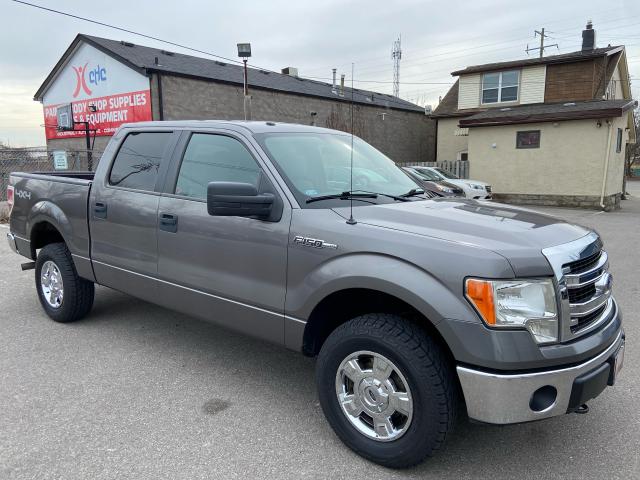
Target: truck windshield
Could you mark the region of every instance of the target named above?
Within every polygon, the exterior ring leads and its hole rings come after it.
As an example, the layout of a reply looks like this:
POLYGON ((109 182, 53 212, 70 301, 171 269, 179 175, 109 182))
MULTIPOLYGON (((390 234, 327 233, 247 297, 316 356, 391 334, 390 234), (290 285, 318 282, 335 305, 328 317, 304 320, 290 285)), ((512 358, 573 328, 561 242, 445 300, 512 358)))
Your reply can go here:
POLYGON ((375 193, 379 194, 373 201, 370 197, 364 200, 354 198, 354 206, 375 203, 388 203, 394 201, 392 197, 397 197, 420 187, 390 159, 370 145, 358 138, 353 138, 353 188, 351 188, 351 174, 350 169, 351 139, 350 135, 315 133, 271 133, 255 135, 258 141, 274 163, 303 208, 318 208, 318 204, 326 206, 328 201, 333 205, 339 205, 342 198, 352 198, 338 195, 347 191, 375 193), (307 203, 308 198, 337 195, 337 198, 307 203))

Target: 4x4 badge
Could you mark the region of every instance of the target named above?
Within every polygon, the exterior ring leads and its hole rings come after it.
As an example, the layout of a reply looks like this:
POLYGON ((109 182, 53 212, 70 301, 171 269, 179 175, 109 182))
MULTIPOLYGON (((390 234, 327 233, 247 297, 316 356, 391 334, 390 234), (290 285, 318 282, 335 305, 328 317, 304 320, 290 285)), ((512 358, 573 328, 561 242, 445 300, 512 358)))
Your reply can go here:
POLYGON ((308 237, 298 236, 295 236, 293 240, 294 244, 316 248, 324 248, 337 249, 338 247, 336 244, 328 243, 323 240, 308 237))

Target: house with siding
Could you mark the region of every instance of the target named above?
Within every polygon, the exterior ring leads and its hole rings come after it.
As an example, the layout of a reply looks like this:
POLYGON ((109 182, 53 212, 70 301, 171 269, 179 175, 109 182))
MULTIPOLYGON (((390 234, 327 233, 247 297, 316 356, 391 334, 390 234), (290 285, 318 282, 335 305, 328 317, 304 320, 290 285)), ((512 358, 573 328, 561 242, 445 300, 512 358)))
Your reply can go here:
POLYGON ((469 177, 490 182, 496 199, 512 203, 593 207, 609 209, 619 206, 622 191, 626 145, 636 141, 633 111, 638 102, 632 101, 625 46, 596 47, 594 27, 589 22, 582 34, 583 42, 581 51, 558 55, 472 66, 452 72, 457 80, 435 110, 432 117, 437 120, 436 156, 438 161, 451 160, 469 161, 469 177))

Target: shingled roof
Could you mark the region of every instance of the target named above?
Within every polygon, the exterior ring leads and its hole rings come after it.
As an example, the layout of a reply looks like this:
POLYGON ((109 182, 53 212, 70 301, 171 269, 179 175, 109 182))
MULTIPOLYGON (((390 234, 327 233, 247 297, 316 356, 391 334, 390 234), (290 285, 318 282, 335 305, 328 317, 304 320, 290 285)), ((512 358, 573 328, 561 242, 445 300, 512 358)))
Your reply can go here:
POLYGON ((593 100, 589 101, 546 104, 537 104, 500 108, 493 108, 459 120, 460 127, 473 127, 542 122, 548 122, 577 119, 588 119, 612 117, 619 117, 638 104, 633 100, 618 99, 620 100, 593 100))
MULTIPOLYGON (((68 49, 35 94, 35 100, 40 101, 48 87, 55 78, 58 71, 66 65, 66 60, 70 57, 81 42, 85 42, 122 62, 143 74, 147 75, 156 72, 201 79, 236 85, 243 85, 243 69, 241 65, 167 51, 161 49, 137 45, 129 42, 119 41, 82 34, 78 34, 68 49)), ((344 97, 332 93, 332 84, 254 68, 248 68, 248 84, 253 89, 262 89, 327 99, 349 103, 351 99, 351 88, 345 87, 344 97)), ((355 103, 393 109, 424 113, 424 108, 407 101, 385 94, 369 91, 353 89, 353 102, 355 103)))
POLYGON ((587 51, 577 51, 568 53, 543 57, 530 58, 510 61, 470 66, 463 69, 452 72, 451 75, 456 76, 466 74, 475 73, 525 66, 561 63, 569 63, 583 61, 610 55, 617 53, 623 50, 624 46, 609 46, 602 48, 597 48, 587 51))

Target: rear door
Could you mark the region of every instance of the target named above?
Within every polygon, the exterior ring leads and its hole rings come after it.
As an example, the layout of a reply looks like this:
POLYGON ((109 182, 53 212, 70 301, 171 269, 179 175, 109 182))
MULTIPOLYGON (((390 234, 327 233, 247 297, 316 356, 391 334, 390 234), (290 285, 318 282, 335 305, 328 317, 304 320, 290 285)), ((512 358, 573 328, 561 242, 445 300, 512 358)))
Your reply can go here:
POLYGON ((172 163, 158 211, 158 275, 160 279, 158 299, 168 306, 252 335, 278 343, 283 343, 288 234, 291 215, 290 207, 267 173, 256 149, 244 137, 229 131, 185 132, 177 150, 178 154, 172 163), (206 197, 207 185, 213 181, 245 182, 255 185, 259 191, 273 193, 276 197, 276 208, 282 209, 282 216, 271 221, 240 217, 210 216, 207 211, 206 197))
POLYGON ((154 300, 156 291, 154 278, 157 274, 157 216, 160 194, 169 159, 179 134, 168 130, 130 131, 123 130, 123 138, 112 162, 99 165, 96 177, 102 179, 94 184, 89 204, 92 257, 96 279, 98 283, 150 300, 154 300))

